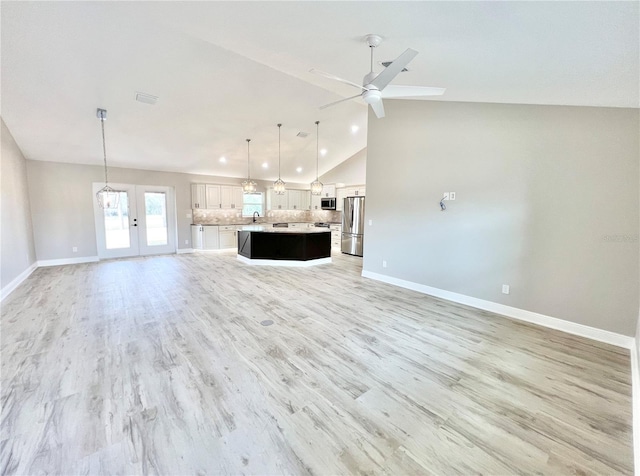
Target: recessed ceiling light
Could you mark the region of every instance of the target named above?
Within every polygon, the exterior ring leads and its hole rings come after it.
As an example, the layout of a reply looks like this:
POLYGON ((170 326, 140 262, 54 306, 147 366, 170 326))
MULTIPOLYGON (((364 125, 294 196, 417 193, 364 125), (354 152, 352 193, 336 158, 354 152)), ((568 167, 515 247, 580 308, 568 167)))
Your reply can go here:
POLYGON ((352 133, 356 133, 359 129, 359 126, 355 125, 352 125, 351 128, 352 133))
POLYGON ((226 163, 227 161, 227 159, 223 156, 221 157, 220 157, 219 161, 222 163, 226 163))
POLYGON ((267 164, 266 162, 262 164, 262 168, 267 169, 268 167, 268 162, 267 164))
POLYGON ((327 149, 324 148, 320 150, 320 154, 323 156, 325 156, 327 153, 328 152, 327 149))
POLYGON ((298 173, 301 173, 303 169, 301 168, 303 167, 297 167, 296 170, 298 173))

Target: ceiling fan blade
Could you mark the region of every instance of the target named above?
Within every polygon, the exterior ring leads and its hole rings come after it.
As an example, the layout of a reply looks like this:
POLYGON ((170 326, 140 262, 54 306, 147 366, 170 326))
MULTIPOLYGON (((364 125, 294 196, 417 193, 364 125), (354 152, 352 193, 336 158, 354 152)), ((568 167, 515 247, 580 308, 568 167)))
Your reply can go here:
POLYGON ((370 83, 377 88, 382 91, 408 64, 418 53, 418 52, 409 48, 397 58, 370 83))
POLYGON ((319 109, 324 109, 335 105, 339 103, 343 102, 356 98, 361 97, 361 95, 359 94, 348 98, 346 98, 327 104, 320 107, 319 109))
POLYGON ((383 103, 380 99, 380 101, 373 103, 370 104, 371 107, 375 114, 376 114, 377 118, 381 118, 385 117, 385 113, 383 103))
POLYGON ((328 73, 315 69, 312 68, 309 72, 334 80, 353 86, 361 90, 368 90, 362 86, 348 80, 339 77, 332 74, 328 73))
POLYGON ((388 85, 381 93, 383 98, 410 98, 434 96, 438 96, 444 94, 446 88, 413 86, 393 85, 388 85))

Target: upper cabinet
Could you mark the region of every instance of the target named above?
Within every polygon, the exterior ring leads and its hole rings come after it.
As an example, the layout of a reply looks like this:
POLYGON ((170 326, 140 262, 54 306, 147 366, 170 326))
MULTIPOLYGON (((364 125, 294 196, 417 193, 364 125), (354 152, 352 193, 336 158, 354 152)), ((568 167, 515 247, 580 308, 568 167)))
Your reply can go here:
MULTIPOLYGON (((269 188, 267 192, 267 209, 272 210, 311 210, 311 201, 310 192, 307 190, 296 190, 292 189, 286 190, 284 194, 279 195, 274 192, 272 188, 269 188)), ((320 209, 319 204, 319 199, 318 202, 318 209, 320 209)))
POLYGON ((326 198, 331 198, 336 197, 336 188, 335 184, 324 184, 322 190, 321 197, 326 198))
POLYGON ((343 211, 343 206, 344 198, 354 196, 365 196, 366 189, 364 185, 359 186, 351 186, 343 188, 338 188, 336 191, 336 211, 343 211))
POLYGON ((206 184, 206 208, 211 209, 217 209, 221 208, 221 199, 220 186, 216 185, 206 184))
POLYGON ((269 188, 267 192, 267 209, 272 210, 286 210, 288 206, 288 196, 290 192, 289 190, 286 190, 284 194, 280 195, 275 193, 273 189, 269 188))
POLYGON ((227 209, 235 209, 242 208, 243 204, 243 192, 242 187, 238 186, 232 186, 220 185, 220 201, 221 205, 220 208, 227 209))
POLYGON ((191 184, 191 193, 192 209, 207 208, 206 201, 206 188, 205 184, 191 184))
POLYGON ((288 193, 287 205, 287 209, 292 210, 309 210, 310 204, 310 192, 306 190, 289 190, 288 193))
POLYGON ((243 194, 242 187, 231 185, 199 184, 191 184, 192 209, 242 209, 243 205, 243 194))
POLYGON ((322 210, 321 205, 321 199, 323 195, 311 195, 310 193, 310 210, 314 211, 318 210, 322 210))

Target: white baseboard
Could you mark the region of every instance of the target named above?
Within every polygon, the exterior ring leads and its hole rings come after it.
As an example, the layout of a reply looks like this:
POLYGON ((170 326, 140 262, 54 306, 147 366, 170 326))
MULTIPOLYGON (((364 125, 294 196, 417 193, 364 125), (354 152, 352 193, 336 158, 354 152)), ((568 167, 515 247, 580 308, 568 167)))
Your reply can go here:
POLYGON ((638 343, 634 338, 634 342, 630 350, 631 354, 632 397, 632 411, 633 419, 632 421, 633 429, 634 466, 635 468, 634 474, 640 474, 640 363, 638 359, 638 343))
POLYGON ((98 256, 88 256, 90 257, 67 258, 63 259, 43 260, 37 262, 38 267, 43 267, 63 265, 74 264, 78 264, 92 262, 98 262, 99 260, 98 256))
POLYGON ((12 292, 26 279, 37 269, 39 263, 34 262, 26 269, 4 287, 0 290, 0 303, 12 292))
POLYGON ((183 254, 194 253, 194 249, 192 248, 185 248, 181 249, 177 249, 176 251, 176 254, 183 254))
POLYGON ((322 258, 305 261, 285 260, 254 259, 250 259, 240 255, 237 255, 237 259, 242 262, 249 265, 279 266, 286 267, 309 267, 318 265, 331 263, 332 261, 330 257, 326 258, 322 258))
POLYGON ((633 337, 627 336, 545 315, 505 305, 468 296, 392 277, 368 271, 362 270, 362 276, 368 278, 405 288, 440 298, 491 312, 515 319, 554 329, 627 349, 631 349, 635 342, 633 337))

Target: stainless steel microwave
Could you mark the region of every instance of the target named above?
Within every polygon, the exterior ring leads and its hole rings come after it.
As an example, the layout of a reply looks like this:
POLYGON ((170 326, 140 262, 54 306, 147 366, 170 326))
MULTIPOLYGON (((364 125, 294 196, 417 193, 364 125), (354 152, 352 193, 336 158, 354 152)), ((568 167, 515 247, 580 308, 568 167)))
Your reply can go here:
POLYGON ((335 196, 330 198, 321 198, 321 209, 326 210, 336 210, 336 200, 335 196))

